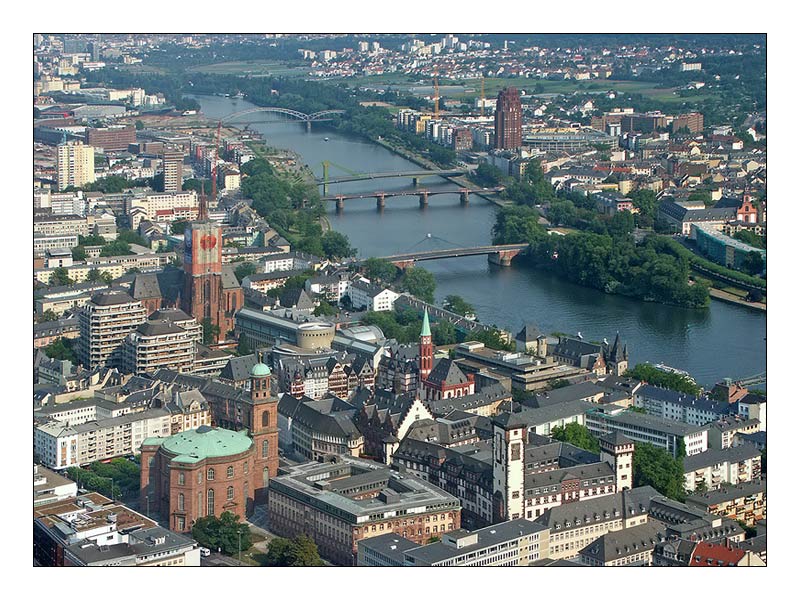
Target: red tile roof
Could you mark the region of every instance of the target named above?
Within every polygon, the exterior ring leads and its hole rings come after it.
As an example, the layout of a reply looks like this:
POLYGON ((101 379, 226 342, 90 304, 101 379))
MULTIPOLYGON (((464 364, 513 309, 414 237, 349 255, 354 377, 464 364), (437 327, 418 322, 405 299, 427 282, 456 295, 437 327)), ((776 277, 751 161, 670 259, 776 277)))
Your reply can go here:
POLYGON ((706 542, 701 542, 696 545, 688 566, 736 566, 739 561, 745 556, 745 551, 741 549, 731 548, 724 545, 714 544, 706 542))

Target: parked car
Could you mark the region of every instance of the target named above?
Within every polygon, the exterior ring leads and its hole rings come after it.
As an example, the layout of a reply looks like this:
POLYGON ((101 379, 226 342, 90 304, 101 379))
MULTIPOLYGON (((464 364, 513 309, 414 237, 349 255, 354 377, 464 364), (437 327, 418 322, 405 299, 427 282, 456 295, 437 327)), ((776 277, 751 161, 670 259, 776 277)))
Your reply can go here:
POLYGON ((211 553, 211 552, 208 548, 202 547, 200 547, 200 553, 201 557, 209 557, 211 553))

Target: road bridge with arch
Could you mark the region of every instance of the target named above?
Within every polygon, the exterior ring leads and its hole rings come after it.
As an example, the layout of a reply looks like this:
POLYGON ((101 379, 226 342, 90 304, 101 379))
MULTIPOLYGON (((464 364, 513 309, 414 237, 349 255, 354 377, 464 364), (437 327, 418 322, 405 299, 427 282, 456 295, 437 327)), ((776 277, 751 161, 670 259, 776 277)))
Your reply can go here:
POLYGON ((312 122, 317 122, 330 121, 334 115, 347 113, 346 111, 335 109, 316 112, 311 114, 307 114, 296 110, 279 107, 255 107, 230 114, 221 119, 221 122, 225 123, 246 115, 255 113, 264 112, 280 114, 285 115, 306 123, 307 129, 310 130, 312 122))

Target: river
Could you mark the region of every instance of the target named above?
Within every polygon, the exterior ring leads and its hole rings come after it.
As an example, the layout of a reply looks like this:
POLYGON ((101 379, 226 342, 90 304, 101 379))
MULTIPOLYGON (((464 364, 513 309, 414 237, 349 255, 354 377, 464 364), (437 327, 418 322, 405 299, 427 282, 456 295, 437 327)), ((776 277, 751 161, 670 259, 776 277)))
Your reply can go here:
MULTIPOLYGON (((668 306, 607 294, 558 279, 549 273, 518 266, 504 268, 489 264, 486 257, 469 257, 425 262, 420 265, 435 274, 437 304, 450 294, 460 295, 474 306, 480 321, 517 333, 525 322, 535 322, 543 332, 581 333, 585 340, 612 340, 618 330, 629 351, 631 364, 647 361, 660 362, 690 372, 700 384, 708 386, 725 377, 741 378, 766 371, 766 314, 712 300, 710 308, 699 310, 668 306)), ((495 206, 474 196, 468 206, 461 206, 458 193, 432 196, 428 208, 420 209, 417 196, 387 198, 385 210, 378 211, 374 199, 349 200, 340 214, 331 203, 327 211, 332 228, 347 235, 361 257, 383 256, 415 249, 437 249, 490 243, 495 206)), ((417 165, 371 142, 335 133, 315 123, 310 133, 297 121, 262 122, 277 116, 264 113, 249 115, 230 124, 253 122, 249 127, 264 134, 266 145, 297 151, 316 175, 321 177, 323 159, 357 172, 381 172, 419 170, 417 165)), ((382 179, 331 185, 329 194, 409 189, 413 184, 407 179, 382 179)), ((255 106, 245 100, 211 96, 198 96, 204 114, 215 119, 255 106)), ((457 187, 440 177, 423 179, 419 187, 433 190, 457 187)), ((332 164, 330 178, 349 174, 332 164)))

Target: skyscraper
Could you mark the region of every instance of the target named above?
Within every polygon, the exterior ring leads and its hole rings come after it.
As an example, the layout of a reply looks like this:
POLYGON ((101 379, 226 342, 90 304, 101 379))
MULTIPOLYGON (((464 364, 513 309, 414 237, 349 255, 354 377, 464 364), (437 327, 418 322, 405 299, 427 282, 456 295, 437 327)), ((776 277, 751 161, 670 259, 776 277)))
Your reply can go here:
POLYGON ((522 108, 519 94, 517 88, 511 87, 499 91, 495 115, 495 141, 494 148, 499 149, 509 149, 514 150, 520 147, 522 143, 522 108))
POLYGON ((94 147, 85 145, 79 141, 71 141, 59 145, 57 152, 57 184, 59 190, 63 190, 69 186, 80 187, 95 181, 94 164, 94 147))
POLYGON ((182 150, 164 150, 163 157, 164 179, 164 192, 169 193, 176 193, 182 191, 182 178, 183 154, 182 150))

